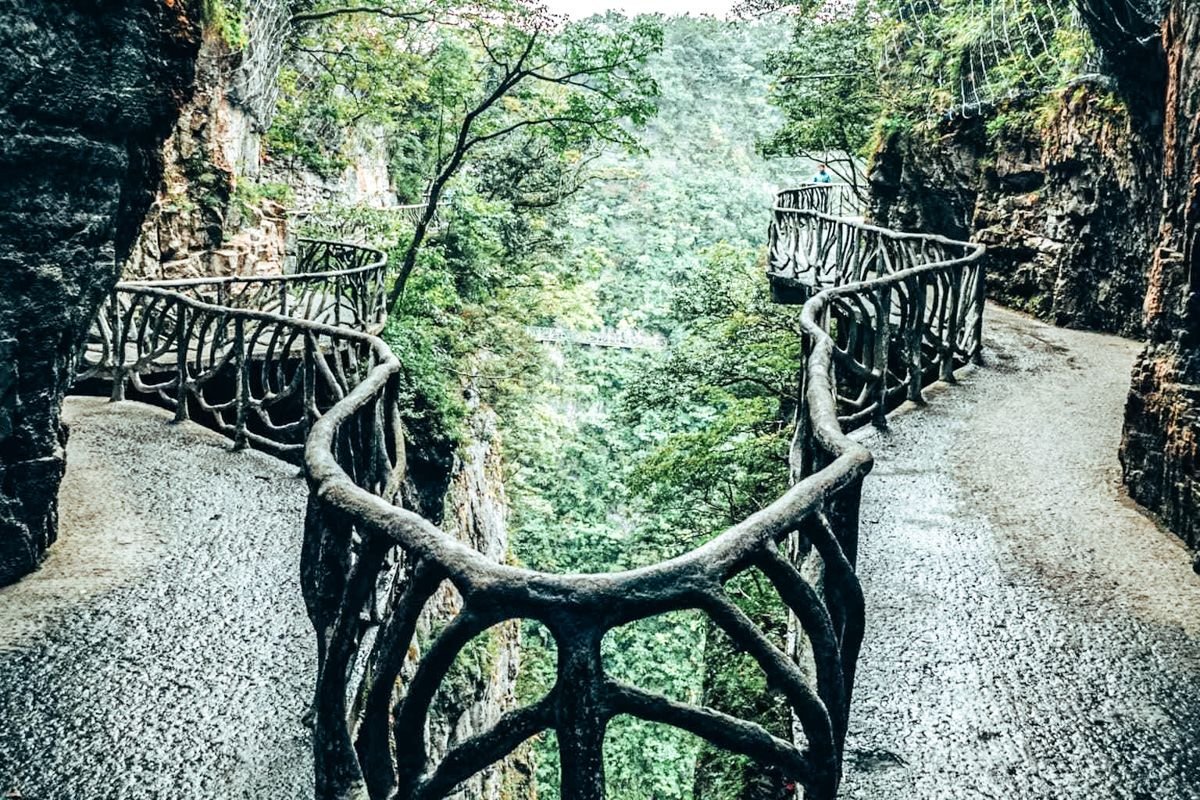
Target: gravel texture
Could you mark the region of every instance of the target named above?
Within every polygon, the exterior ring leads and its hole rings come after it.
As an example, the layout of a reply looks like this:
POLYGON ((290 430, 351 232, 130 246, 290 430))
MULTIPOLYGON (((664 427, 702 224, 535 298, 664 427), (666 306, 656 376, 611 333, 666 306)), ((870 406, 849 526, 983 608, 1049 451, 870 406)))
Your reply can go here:
POLYGON ((295 468, 256 452, 231 453, 227 440, 194 424, 172 425, 164 411, 133 403, 110 404, 93 398, 69 398, 65 415, 72 427, 61 505, 61 538, 39 572, 0 592, 0 796, 15 789, 27 800, 84 800, 149 798, 298 800, 312 797, 310 739, 300 720, 312 690, 316 656, 298 585, 298 560, 306 489, 295 468))
POLYGON ((1129 372, 1139 346, 1122 339, 1049 327, 1016 314, 990 308, 987 365, 964 378, 962 386, 932 392, 928 408, 895 417, 890 432, 863 437, 878 459, 864 492, 861 565, 869 617, 854 703, 843 797, 858 800, 942 798, 1194 800, 1200 795, 1200 583, 1180 542, 1135 509, 1122 495, 1117 451, 1129 372))
MULTIPOLYGON (((859 800, 1002 798, 1006 800, 1200 800, 1200 583, 1180 542, 1130 505, 1121 492, 1116 454, 1128 374, 1138 346, 1125 340, 1052 328, 1014 314, 990 308, 987 366, 966 376, 961 387, 931 390, 928 408, 895 416, 889 432, 864 435, 878 462, 864 492, 861 565, 870 616, 853 709, 844 797, 859 800)), ((304 487, 292 468, 259 453, 229 453, 227 441, 195 425, 170 426, 164 413, 144 406, 71 398, 66 410, 73 427, 63 499, 62 538, 39 573, 0 594, 0 792, 17 787, 29 799, 156 798, 309 798, 311 770, 307 734, 298 721, 311 690, 314 654, 296 579, 304 487)))

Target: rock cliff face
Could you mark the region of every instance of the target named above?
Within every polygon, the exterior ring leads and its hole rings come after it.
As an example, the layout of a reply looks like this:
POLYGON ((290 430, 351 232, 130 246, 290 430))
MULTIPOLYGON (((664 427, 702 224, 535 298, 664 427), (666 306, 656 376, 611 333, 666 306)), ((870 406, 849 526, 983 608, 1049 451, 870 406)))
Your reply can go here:
POLYGON ((279 72, 294 34, 291 19, 297 0, 223 0, 235 22, 206 25, 197 60, 195 87, 163 149, 164 166, 161 183, 123 272, 125 279, 167 279, 240 274, 277 274, 283 271, 288 251, 290 209, 336 208, 344 206, 393 207, 399 202, 390 180, 387 148, 378 128, 366 123, 346 133, 349 165, 338 176, 322 177, 296 164, 273 163, 263 140, 275 117, 279 88, 279 72), (229 42, 231 24, 237 29, 236 42, 229 42))
POLYGON ((1200 131, 1194 123, 1200 113, 1200 6, 1189 0, 1173 0, 1165 28, 1168 71, 1164 135, 1163 194, 1165 202, 1161 228, 1153 259, 1145 305, 1149 344, 1135 366, 1121 452, 1125 479, 1133 498, 1159 515, 1194 548, 1200 547, 1200 387, 1200 310, 1195 289, 1200 281, 1200 131))
POLYGON ((268 160, 263 167, 263 178, 269 181, 287 184, 292 191, 296 209, 307 210, 344 206, 359 206, 379 209, 393 208, 401 203, 391 178, 386 129, 381 126, 369 123, 363 123, 353 129, 344 133, 348 164, 336 175, 322 176, 298 163, 279 163, 268 160))
MULTIPOLYGON (((463 651, 435 700, 429 738, 439 757, 451 746, 493 726, 504 712, 516 706, 516 684, 520 662, 520 626, 512 621, 492 628, 463 651)), ((508 558, 508 502, 504 491, 498 428, 493 411, 477 405, 470 419, 470 438, 452 465, 445 501, 446 513, 442 529, 496 561, 503 562, 508 558)), ((523 749, 500 764, 466 781, 453 796, 451 800, 500 800, 531 797, 531 771, 527 752, 523 749)), ((427 636, 430 627, 443 624, 461 609, 461 599, 453 589, 444 589, 431 603, 425 622, 427 636)))
POLYGON ((261 137, 270 125, 275 108, 278 72, 287 39, 290 10, 287 0, 258 0, 239 13, 237 25, 246 41, 231 46, 223 26, 206 25, 197 61, 195 89, 164 147, 162 180, 123 273, 127 279, 165 279, 252 272, 279 273, 285 257, 286 217, 282 205, 263 195, 256 181, 261 176, 261 137))
POLYGON ((971 238, 989 245, 988 294, 1003 304, 1021 309, 1059 325, 1135 335, 1141 333, 1141 308, 1157 215, 1157 156, 1155 147, 1139 134, 1123 104, 1108 90, 1098 85, 1076 85, 1051 98, 1013 101, 982 116, 945 122, 930 130, 896 132, 884 140, 872 167, 873 217, 883 225, 971 238))
POLYGON ((66 431, 60 423, 61 401, 71 382, 76 350, 105 292, 113 285, 153 196, 161 166, 160 147, 189 91, 199 36, 196 3, 165 0, 0 0, 0 213, 0 586, 34 569, 56 534, 56 495, 63 472, 66 431))

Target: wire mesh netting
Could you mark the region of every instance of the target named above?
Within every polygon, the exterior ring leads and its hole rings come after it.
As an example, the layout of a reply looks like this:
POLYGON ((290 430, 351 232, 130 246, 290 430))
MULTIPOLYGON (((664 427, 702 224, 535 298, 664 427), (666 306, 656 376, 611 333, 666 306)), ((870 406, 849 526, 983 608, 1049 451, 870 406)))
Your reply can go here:
POLYGON ((909 0, 882 10, 878 21, 881 67, 897 88, 918 96, 930 112, 970 115, 977 109, 1018 95, 1046 91, 1098 70, 1100 61, 1074 0, 909 0))
POLYGON ((269 127, 275 111, 279 93, 278 75, 292 34, 291 19, 296 0, 243 0, 242 19, 245 35, 240 64, 235 74, 232 89, 236 101, 251 114, 261 132, 269 127))
MULTIPOLYGON (((931 115, 973 115, 978 109, 1019 96, 1044 92, 1104 71, 1102 44, 1118 41, 1143 41, 1157 37, 1166 0, 803 0, 782 5, 797 10, 813 34, 826 25, 836 28, 855 19, 869 30, 877 61, 862 73, 863 80, 873 80, 886 105, 931 115)), ((746 0, 743 12, 770 9, 754 0, 746 0)))

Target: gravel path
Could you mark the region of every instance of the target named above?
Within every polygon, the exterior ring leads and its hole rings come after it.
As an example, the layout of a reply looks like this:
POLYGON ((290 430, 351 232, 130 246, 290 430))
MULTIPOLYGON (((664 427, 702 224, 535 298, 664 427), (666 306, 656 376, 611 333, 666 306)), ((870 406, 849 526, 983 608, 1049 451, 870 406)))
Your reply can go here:
MULTIPOLYGON (((988 365, 951 390, 936 390, 928 409, 896 416, 889 432, 864 436, 878 460, 864 495, 861 561, 870 617, 856 695, 843 797, 853 800, 1102 800, 1200 800, 1200 584, 1181 545, 1132 507, 1121 495, 1116 452, 1129 369, 1138 347, 1121 339, 1055 329, 994 308, 990 311, 988 365)), ((305 490, 292 468, 258 453, 231 454, 224 439, 191 424, 167 430, 166 414, 141 406, 72 398, 67 409, 73 428, 62 506, 62 539, 39 574, 0 592, 0 793, 15 787, 29 800, 91 800, 101 798, 308 798, 311 769, 306 732, 298 721, 311 688, 314 655, 295 577, 305 490)))
POLYGON ((864 437, 878 461, 864 493, 861 562, 869 619, 854 705, 844 797, 859 800, 947 798, 1193 800, 1200 797, 1200 584, 1180 543, 1133 508, 1120 492, 1117 453, 1128 375, 1139 346, 1121 339, 1053 328, 1006 311, 989 309, 987 366, 965 378, 963 386, 937 391, 928 408, 896 417, 888 433, 864 437))
POLYGON ((298 800, 312 797, 309 739, 299 720, 312 690, 315 655, 297 581, 300 533, 306 493, 295 468, 256 452, 231 453, 226 439, 195 425, 170 426, 166 412, 137 404, 71 397, 65 412, 72 429, 61 503, 61 537, 40 572, 0 592, 0 797, 15 788, 27 800, 134 800, 139 798, 298 800))

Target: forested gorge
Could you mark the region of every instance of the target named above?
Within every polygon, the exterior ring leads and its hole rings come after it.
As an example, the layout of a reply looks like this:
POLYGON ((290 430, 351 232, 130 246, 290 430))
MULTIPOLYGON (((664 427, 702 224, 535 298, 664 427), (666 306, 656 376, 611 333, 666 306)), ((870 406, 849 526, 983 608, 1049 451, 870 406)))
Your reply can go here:
MULTIPOLYGON (((769 105, 767 60, 778 40, 778 23, 644 17, 632 22, 614 15, 575 23, 582 48, 634 29, 639 39, 622 40, 638 70, 625 86, 640 93, 627 107, 595 111, 589 123, 537 123, 538 104, 561 98, 506 96, 496 131, 530 122, 475 153, 435 202, 424 194, 439 157, 432 133, 452 129, 458 101, 435 94, 471 85, 468 40, 431 75, 407 76, 428 128, 422 131, 405 105, 389 106, 398 81, 378 84, 376 69, 361 74, 363 98, 337 90, 328 70, 305 78, 313 52, 325 57, 331 46, 300 44, 295 72, 285 76, 281 113, 266 140, 270 156, 316 171, 340 169, 339 139, 317 133, 325 123, 343 131, 348 122, 392 133, 390 172, 404 200, 439 205, 386 336, 406 366, 414 430, 428 431, 433 447, 463 446, 473 403, 497 410, 505 463, 505 489, 511 501, 510 550, 517 562, 552 572, 599 572, 637 567, 684 552, 779 495, 787 483, 786 456, 799 355, 797 312, 772 305, 761 277, 763 208, 775 191, 812 174, 810 160, 766 162, 756 146, 779 126, 779 113, 769 105), (656 334, 669 344, 664 351, 539 345, 524 330, 529 324, 578 330, 625 329, 656 334), (598 116, 625 113, 618 126, 598 116)), ((698 700, 720 677, 720 666, 705 680, 705 629, 699 615, 677 615, 646 622, 605 640, 612 673, 680 699, 698 700)), ((699 744, 687 734, 636 721, 615 723, 609 734, 607 774, 615 797, 691 797, 699 744)), ((371 238, 394 236, 393 260, 404 261, 413 231, 392 212, 329 209, 321 221, 371 238)), ((522 632, 527 700, 534 700, 553 671, 552 646, 536 625, 522 632)), ((553 741, 541 740, 534 750, 540 797, 556 797, 557 757, 553 741)), ((736 791, 737 776, 722 776, 710 796, 736 791)), ((360 21, 326 35, 345 47, 360 21)), ((723 701, 732 704, 762 688, 752 683, 723 701)))
MULTIPOLYGON (((557 15, 534 0, 167 0, 180 28, 162 61, 197 59, 194 90, 171 89, 181 117, 167 140, 160 108, 126 160, 147 167, 141 183, 124 178, 114 251, 129 280, 287 273, 300 239, 352 241, 387 253, 381 336, 400 364, 393 400, 404 430, 397 502, 497 562, 555 574, 608 573, 652 565, 692 551, 782 497, 797 477, 789 458, 804 406, 806 348, 801 306, 781 303, 766 278, 768 225, 778 191, 811 182, 822 164, 834 175, 840 212, 891 229, 932 233, 988 245, 988 297, 1057 325, 1150 339, 1134 373, 1121 458, 1129 492, 1190 544, 1200 547, 1197 465, 1196 224, 1195 66, 1200 14, 1184 0, 744 0, 725 18, 606 11, 582 19, 557 15)), ((794 706, 748 651, 701 611, 671 611, 611 629, 599 646, 604 671, 611 679, 750 722, 782 741, 795 738, 794 706)), ((773 800, 797 795, 796 779, 674 727, 623 714, 605 722, 603 789, 619 800, 773 800)), ((560 674, 554 634, 540 622, 507 620, 469 638, 434 688, 421 744, 441 757, 514 709, 537 706, 560 674)), ((563 795, 559 743, 545 729, 447 795, 468 800, 555 800, 563 795)), ((781 607, 775 582, 749 570, 724 587, 734 606, 779 652, 799 653, 795 609, 781 607)), ((422 612, 399 675, 409 682, 469 602, 446 588, 422 612)), ((36 458, 61 474, 65 436, 55 416, 42 433, 56 455, 36 458)), ((395 775, 366 770, 372 796, 389 796, 395 775)), ((355 642, 385 634, 372 604, 355 642)), ((405 603, 398 582, 374 587, 385 605, 405 603)), ((43 551, 53 538, 53 510, 38 518, 43 551)), ((887 400, 889 346, 883 342, 882 391, 887 400)), ((17 428, 0 412, 0 445, 17 428)), ((0 390, 15 381, 0 364, 0 390)))
MULTIPOLYGON (((800 310, 772 304, 763 273, 764 210, 777 190, 807 181, 821 161, 851 190, 855 203, 906 226, 967 235, 979 203, 956 198, 971 189, 971 175, 934 176, 914 187, 888 185, 893 151, 969 129, 1002 152, 1006 138, 1037 137, 1076 83, 1103 68, 1082 16, 1071 0, 969 0, 939 4, 870 0, 743 6, 737 19, 607 15, 567 23, 522 0, 307 5, 294 11, 274 119, 262 140, 263 170, 236 180, 235 196, 304 205, 301 233, 355 238, 386 247, 395 270, 385 338, 403 363, 411 462, 430 483, 413 493, 414 505, 436 521, 443 510, 441 475, 484 429, 502 463, 503 489, 511 508, 506 546, 512 562, 551 572, 599 572, 634 568, 685 552, 770 502, 788 487, 787 453, 799 397, 800 310), (625 350, 537 342, 531 328, 632 331, 660 338, 665 347, 625 350), (346 182, 372 159, 385 193, 367 197, 346 182)), ((606 637, 603 657, 612 675, 675 698, 741 714, 786 738, 791 719, 752 661, 698 614, 678 613, 643 621, 606 637)), ((605 775, 611 796, 627 799, 776 797, 784 780, 672 728, 621 718, 609 727, 605 775)), ((554 643, 543 628, 530 622, 515 639, 494 641, 459 666, 452 687, 486 680, 501 649, 519 651, 518 702, 534 702, 554 676, 554 643)), ((543 798, 557 797, 558 755, 552 735, 544 735, 505 780, 543 798)), ((782 646, 788 634, 765 587, 746 580, 737 589, 742 608, 782 646)), ((243 45, 245 10, 229 0, 208 0, 210 24, 234 51, 243 45)), ((1120 96, 1102 87, 1097 95, 1120 115, 1120 96)), ((463 712, 447 697, 446 715, 463 712)), ((1017 302, 1039 309, 1037 295, 1017 302)))
MULTIPOLYGON (((388 211, 327 209, 322 222, 391 245, 391 260, 401 266, 387 338, 403 362, 411 396, 409 425, 444 464, 471 437, 470 417, 490 408, 498 413, 505 490, 512 505, 508 549, 515 562, 553 572, 599 572, 637 567, 685 552, 775 499, 788 485, 787 455, 798 394, 799 310, 773 304, 763 278, 763 210, 778 189, 807 181, 821 160, 866 204, 873 157, 892 136, 986 114, 988 135, 1037 117, 1094 56, 1071 2, 956 2, 942 12, 905 3, 812 3, 779 10, 747 8, 742 20, 601 16, 543 33, 524 7, 416 9, 393 14, 306 15, 293 59, 283 72, 280 111, 264 143, 272 163, 330 176, 347 167, 362 136, 386 141, 388 177, 402 201, 418 206, 414 226, 388 211), (530 324, 578 330, 629 329, 663 336, 664 350, 619 350, 535 343, 526 331, 530 324)), ((747 715, 784 737, 792 723, 753 663, 697 613, 653 618, 608 636, 603 653, 612 675, 677 698, 747 715)), ((606 771, 609 791, 621 798, 775 797, 783 777, 759 772, 743 759, 707 749, 685 732, 622 718, 608 729, 606 771)), ((519 700, 534 702, 554 673, 553 645, 543 629, 530 623, 521 634, 519 700)), ((745 610, 783 645, 788 625, 775 615, 768 589, 751 581, 737 587, 745 610)), ((538 797, 556 797, 556 744, 547 735, 532 747, 538 797)))

